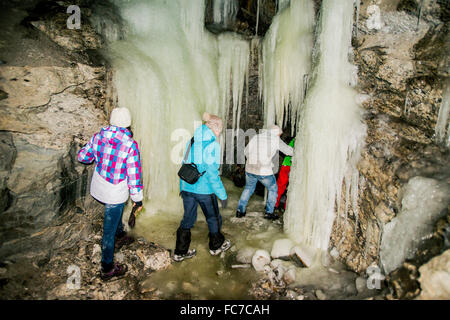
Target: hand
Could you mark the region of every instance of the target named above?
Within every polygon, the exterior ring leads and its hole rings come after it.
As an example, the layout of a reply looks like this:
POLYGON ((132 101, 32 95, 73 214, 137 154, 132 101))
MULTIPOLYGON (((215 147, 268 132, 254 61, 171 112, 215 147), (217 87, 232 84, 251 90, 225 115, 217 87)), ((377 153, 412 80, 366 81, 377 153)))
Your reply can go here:
POLYGON ((222 209, 225 209, 227 206, 227 201, 229 200, 226 199, 224 200, 219 200, 221 201, 221 205, 222 209))
POLYGON ((138 212, 142 210, 143 205, 142 201, 137 201, 139 202, 134 202, 133 207, 137 206, 138 208, 136 211, 138 212))

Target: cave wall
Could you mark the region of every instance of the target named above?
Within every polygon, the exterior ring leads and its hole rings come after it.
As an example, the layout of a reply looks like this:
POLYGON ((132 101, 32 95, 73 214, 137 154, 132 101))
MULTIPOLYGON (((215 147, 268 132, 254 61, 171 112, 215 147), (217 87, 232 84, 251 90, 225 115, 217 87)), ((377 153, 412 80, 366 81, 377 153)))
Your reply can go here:
MULTIPOLYGON (((0 24, 4 31, 0 36, 0 43, 8 43, 0 47, 0 258, 26 252, 43 250, 52 245, 50 233, 44 242, 37 240, 49 226, 69 224, 73 216, 69 211, 84 213, 89 210, 98 210, 100 206, 89 195, 89 183, 93 168, 78 163, 76 156, 78 151, 98 129, 106 124, 107 89, 108 71, 96 52, 104 44, 86 20, 90 12, 86 1, 30 1, 2 3, 0 24), (69 16, 66 11, 68 6, 77 3, 81 8, 81 29, 68 29, 66 23, 69 16)), ((60 239, 76 238, 67 233, 60 239)), ((73 235, 77 234, 77 227, 73 225, 73 235)))
POLYGON ((365 271, 371 264, 380 265, 380 244, 383 234, 383 227, 401 211, 402 190, 407 182, 415 176, 429 177, 449 182, 449 152, 446 147, 436 142, 434 135, 436 122, 443 95, 443 86, 448 77, 450 44, 448 37, 449 1, 424 1, 419 21, 419 1, 361 1, 359 20, 353 39, 353 62, 358 68, 358 90, 364 111, 364 120, 368 127, 366 146, 362 153, 359 169, 361 177, 360 181, 358 217, 352 209, 346 222, 336 219, 333 229, 330 247, 339 251, 339 258, 350 268, 359 272, 365 271))

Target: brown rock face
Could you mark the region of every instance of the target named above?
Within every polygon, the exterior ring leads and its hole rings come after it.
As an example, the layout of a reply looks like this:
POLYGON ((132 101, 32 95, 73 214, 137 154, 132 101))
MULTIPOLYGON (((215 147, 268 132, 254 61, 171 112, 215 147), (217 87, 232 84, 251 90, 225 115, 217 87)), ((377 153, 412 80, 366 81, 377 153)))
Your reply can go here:
POLYGON ((69 30, 65 25, 68 16, 65 4, 47 2, 45 14, 40 15, 42 2, 35 7, 26 3, 5 9, 2 13, 6 18, 1 22, 8 27, 0 40, 12 42, 8 52, 0 46, 0 91, 0 148, 2 152, 2 164, 0 168, 0 257, 6 256, 22 249, 26 251, 29 246, 17 238, 26 239, 31 233, 38 232, 76 205, 84 207, 89 201, 87 186, 90 170, 76 161, 76 152, 101 127, 106 123, 104 107, 106 96, 106 67, 101 65, 95 65, 89 57, 88 50, 100 47, 101 39, 87 23, 81 30, 69 30), (25 55, 12 53, 21 51, 26 47, 34 48, 25 55), (36 53, 46 52, 46 57, 42 58, 36 53))
POLYGON ((359 167, 361 178, 359 197, 359 215, 350 214, 346 223, 334 223, 331 245, 337 248, 341 257, 351 269, 360 272, 365 271, 370 264, 379 264, 379 246, 384 225, 393 219, 401 209, 402 188, 409 179, 415 176, 422 176, 440 179, 448 178, 449 157, 447 149, 435 142, 434 132, 443 95, 443 86, 448 76, 449 66, 447 21, 448 5, 442 2, 428 1, 421 10, 421 20, 418 19, 419 6, 407 6, 405 1, 368 1, 361 4, 357 34, 353 39, 354 51, 354 64, 358 66, 359 77, 357 90, 362 94, 365 113, 364 117, 368 128, 366 144, 359 167), (379 15, 378 25, 375 21, 375 13, 378 9, 379 15))

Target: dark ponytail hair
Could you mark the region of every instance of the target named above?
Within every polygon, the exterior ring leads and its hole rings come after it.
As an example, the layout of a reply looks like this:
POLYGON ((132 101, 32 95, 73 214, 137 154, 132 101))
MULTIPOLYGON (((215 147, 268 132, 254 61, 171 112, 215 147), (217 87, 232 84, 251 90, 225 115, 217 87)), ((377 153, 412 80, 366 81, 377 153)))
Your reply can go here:
POLYGON ((131 126, 126 128, 129 132, 130 132, 131 136, 132 139, 134 135, 132 129, 131 131, 131 126))

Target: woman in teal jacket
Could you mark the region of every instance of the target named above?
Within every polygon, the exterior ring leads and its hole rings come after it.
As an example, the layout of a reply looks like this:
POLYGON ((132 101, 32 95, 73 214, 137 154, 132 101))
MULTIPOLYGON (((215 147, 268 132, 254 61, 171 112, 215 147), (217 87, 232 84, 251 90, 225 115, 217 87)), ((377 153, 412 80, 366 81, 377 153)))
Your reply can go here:
MULTIPOLYGON (((191 234, 190 230, 194 225, 197 219, 197 209, 199 204, 204 214, 209 228, 209 246, 211 255, 217 255, 230 248, 231 242, 225 238, 220 231, 222 223, 222 218, 219 211, 217 198, 221 200, 222 208, 226 208, 227 204, 227 194, 219 175, 220 157, 220 145, 217 141, 222 131, 222 120, 218 117, 204 112, 203 119, 206 123, 195 130, 194 135, 194 141, 187 159, 187 162, 196 164, 198 171, 203 174, 195 184, 190 184, 180 179, 180 193, 183 199, 184 215, 177 232, 176 246, 174 254, 174 261, 180 261, 195 256, 197 250, 193 249, 189 250, 189 246, 191 241, 191 234)), ((189 140, 185 153, 186 153, 191 142, 189 140)))

